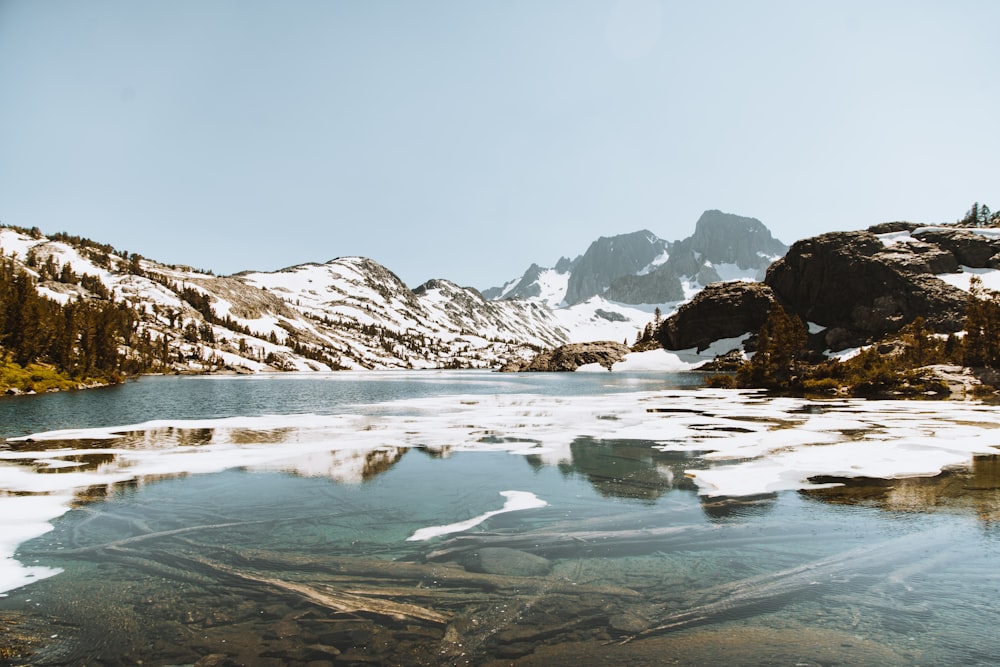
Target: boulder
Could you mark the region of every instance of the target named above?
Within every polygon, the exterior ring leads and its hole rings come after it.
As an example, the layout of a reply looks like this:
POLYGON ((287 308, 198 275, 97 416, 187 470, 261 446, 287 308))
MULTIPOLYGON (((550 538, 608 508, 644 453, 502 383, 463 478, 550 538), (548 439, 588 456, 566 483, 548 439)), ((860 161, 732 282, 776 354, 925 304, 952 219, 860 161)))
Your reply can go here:
POLYGON ((934 228, 914 232, 913 237, 936 246, 953 254, 959 264, 974 268, 1000 268, 1000 257, 997 257, 1000 252, 1000 239, 990 238, 967 229, 946 229, 934 228))
POLYGON ((548 574, 552 567, 552 563, 546 558, 516 549, 501 547, 484 547, 470 554, 462 561, 462 565, 469 571, 489 574, 509 576, 542 576, 548 574))
MULTIPOLYGON (((962 329, 967 295, 933 275, 934 271, 953 266, 940 250, 920 245, 910 249, 911 244, 898 244, 887 247, 870 231, 828 233, 795 243, 784 257, 769 268, 765 281, 777 298, 806 321, 829 327, 832 339, 826 341, 833 351, 860 344, 898 330, 918 317, 923 317, 933 330, 944 333, 962 329)), ((934 246, 926 237, 924 242, 934 246)))
POLYGON ((772 305, 776 300, 773 290, 765 284, 738 281, 711 283, 664 322, 657 333, 663 347, 669 350, 678 350, 696 348, 701 351, 719 339, 737 337, 747 333, 756 332, 765 321, 772 305))
POLYGON ((583 365, 598 363, 610 371, 614 363, 621 361, 630 350, 625 344, 609 341, 569 344, 541 353, 529 362, 512 362, 501 368, 501 372, 571 372, 583 365))

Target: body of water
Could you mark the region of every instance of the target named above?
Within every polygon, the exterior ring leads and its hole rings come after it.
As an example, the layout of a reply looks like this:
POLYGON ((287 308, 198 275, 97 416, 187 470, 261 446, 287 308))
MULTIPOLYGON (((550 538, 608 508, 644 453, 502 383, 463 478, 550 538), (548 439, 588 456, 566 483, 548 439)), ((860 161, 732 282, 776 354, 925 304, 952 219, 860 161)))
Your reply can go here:
POLYGON ((1000 587, 1000 461, 1000 421, 993 406, 973 402, 811 401, 701 388, 699 374, 493 374, 480 371, 224 377, 152 377, 107 389, 0 400, 0 664, 21 665, 887 665, 993 665, 997 661, 1000 587))

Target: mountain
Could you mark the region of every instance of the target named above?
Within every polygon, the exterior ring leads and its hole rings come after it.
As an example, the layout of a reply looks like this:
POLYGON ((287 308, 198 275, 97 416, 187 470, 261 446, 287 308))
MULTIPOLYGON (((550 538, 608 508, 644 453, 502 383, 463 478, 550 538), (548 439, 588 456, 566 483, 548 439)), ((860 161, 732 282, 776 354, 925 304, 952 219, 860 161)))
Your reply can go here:
POLYGON ((616 340, 629 339, 648 322, 655 306, 672 310, 695 295, 706 285, 720 281, 745 280, 760 281, 768 266, 787 251, 788 247, 773 237, 764 224, 756 219, 709 209, 697 220, 693 235, 671 243, 646 230, 610 237, 602 237, 592 243, 584 254, 572 260, 563 257, 552 269, 533 264, 519 277, 483 292, 485 297, 497 301, 521 300, 547 304, 575 342, 603 339, 616 340))
POLYGON ((532 264, 521 277, 482 292, 488 299, 540 299, 554 307, 577 305, 596 295, 624 304, 661 304, 683 300, 710 282, 738 279, 761 280, 768 266, 787 251, 787 246, 773 237, 764 224, 757 219, 710 210, 704 212, 696 222, 694 234, 682 240, 669 243, 647 230, 609 237, 602 237, 592 243, 584 254, 573 260, 563 258, 551 269, 532 264))
POLYGON ((477 291, 442 280, 429 282, 412 291, 389 270, 368 258, 350 257, 296 266, 273 272, 247 272, 224 278, 187 267, 166 265, 87 240, 61 234, 49 239, 38 231, 0 227, 0 250, 36 279, 38 293, 63 305, 75 300, 111 300, 136 311, 134 340, 147 343, 130 351, 134 355, 155 353, 160 368, 177 371, 241 370, 245 371, 473 367, 493 367, 569 341, 565 329, 543 304, 520 301, 489 302, 477 291))
POLYGON ((755 289, 734 290, 724 285, 713 285, 664 321, 658 336, 666 349, 704 348, 720 339, 735 339, 756 332, 763 323, 772 303, 778 303, 810 325, 811 343, 816 349, 836 352, 877 341, 921 317, 930 330, 944 335, 963 329, 971 278, 978 278, 986 288, 1000 288, 1000 229, 962 226, 924 226, 914 223, 887 223, 861 231, 833 232, 797 241, 784 256, 769 268, 762 285, 755 289))

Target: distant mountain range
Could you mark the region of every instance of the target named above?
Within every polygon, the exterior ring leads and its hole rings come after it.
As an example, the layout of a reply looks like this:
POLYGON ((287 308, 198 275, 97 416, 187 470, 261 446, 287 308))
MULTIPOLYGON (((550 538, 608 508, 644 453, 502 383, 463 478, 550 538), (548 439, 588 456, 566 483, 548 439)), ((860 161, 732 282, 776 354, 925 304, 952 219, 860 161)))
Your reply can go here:
POLYGON ((35 230, 0 227, 0 249, 36 278, 40 294, 63 304, 75 299, 111 299, 138 312, 136 332, 170 369, 180 372, 416 368, 492 368, 566 343, 601 339, 630 340, 648 323, 656 307, 667 315, 713 280, 760 279, 768 265, 788 249, 758 220, 708 210, 697 222, 693 236, 671 243, 646 230, 597 240, 577 259, 560 259, 551 269, 532 265, 521 277, 482 293, 439 278, 410 290, 394 273, 369 258, 343 257, 322 264, 308 263, 273 272, 247 272, 226 277, 159 262, 66 234, 48 237, 35 230), (97 277, 105 289, 93 291, 77 278, 62 281, 61 274, 97 277))
POLYGON ((696 222, 694 235, 675 242, 667 241, 646 230, 610 237, 602 237, 592 243, 584 254, 574 259, 562 258, 550 269, 533 264, 519 277, 501 286, 485 290, 483 294, 486 299, 517 299, 540 300, 555 308, 577 305, 595 296, 623 304, 662 304, 685 300, 705 285, 722 280, 741 279, 760 280, 771 263, 785 254, 789 247, 773 237, 763 223, 756 219, 709 209, 696 222))

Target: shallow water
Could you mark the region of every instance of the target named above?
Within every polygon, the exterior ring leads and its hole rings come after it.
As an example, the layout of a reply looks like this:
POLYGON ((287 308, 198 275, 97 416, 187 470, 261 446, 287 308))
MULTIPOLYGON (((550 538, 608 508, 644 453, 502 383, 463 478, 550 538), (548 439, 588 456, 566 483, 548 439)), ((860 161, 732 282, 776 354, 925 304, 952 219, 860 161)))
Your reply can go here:
POLYGON ((149 378, 117 389, 0 401, 0 422, 9 441, 0 450, 0 503, 11 526, 52 524, 18 544, 16 564, 35 582, 0 597, 0 663, 46 665, 313 664, 637 665, 682 664, 897 665, 994 664, 998 653, 1000 463, 991 450, 997 423, 992 408, 975 404, 813 403, 697 389, 698 376, 499 376, 483 373, 276 378, 149 378), (941 461, 946 472, 899 479, 845 477, 853 469, 923 468, 941 461), (539 501, 501 513, 510 490, 539 501), (854 452, 861 446, 869 455, 845 462, 816 452, 854 452), (755 493, 718 495, 710 484, 724 484, 755 493), (32 506, 51 512, 50 520, 29 517, 32 506), (72 508, 51 509, 52 501, 65 497, 72 508), (432 539, 409 539, 436 526, 432 539))

